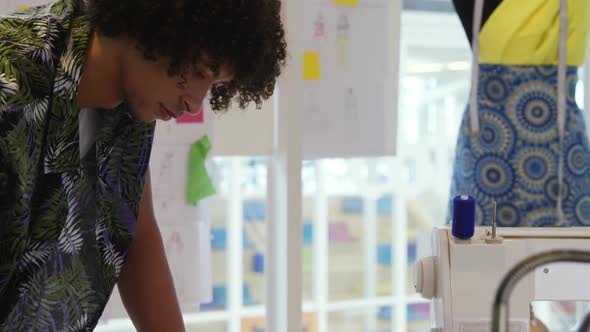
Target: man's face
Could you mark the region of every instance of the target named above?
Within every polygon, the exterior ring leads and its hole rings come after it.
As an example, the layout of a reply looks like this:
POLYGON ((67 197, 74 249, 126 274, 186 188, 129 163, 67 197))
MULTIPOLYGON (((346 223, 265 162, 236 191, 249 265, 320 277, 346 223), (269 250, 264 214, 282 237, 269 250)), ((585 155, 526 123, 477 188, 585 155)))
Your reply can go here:
POLYGON ((124 69, 124 79, 125 98, 129 103, 136 116, 140 121, 147 122, 158 119, 166 121, 180 116, 185 112, 196 114, 202 110, 202 104, 212 86, 231 82, 233 75, 227 66, 221 66, 219 73, 214 73, 206 66, 199 63, 184 75, 169 76, 167 72, 169 65, 167 61, 147 61, 139 51, 133 51, 132 59, 124 69))

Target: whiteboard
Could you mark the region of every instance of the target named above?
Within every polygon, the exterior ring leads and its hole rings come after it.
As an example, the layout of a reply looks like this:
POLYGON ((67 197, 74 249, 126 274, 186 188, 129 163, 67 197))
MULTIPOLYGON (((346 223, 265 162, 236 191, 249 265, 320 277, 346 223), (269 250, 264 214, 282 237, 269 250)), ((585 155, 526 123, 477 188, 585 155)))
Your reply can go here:
MULTIPOLYGON (((388 0, 359 0, 357 7, 338 6, 333 0, 305 0, 305 18, 303 36, 306 51, 318 52, 320 56, 320 79, 316 81, 306 81, 304 86, 303 133, 303 155, 305 159, 340 157, 368 157, 394 155, 396 151, 397 129, 401 4, 397 10, 388 0), (323 25, 324 34, 318 34, 318 28, 323 25)), ((212 152, 214 156, 264 156, 273 154, 273 133, 275 129, 274 114, 282 110, 275 108, 274 95, 259 111, 251 107, 242 111, 234 104, 226 113, 212 114, 212 129, 216 138, 212 152)), ((302 54, 288 54, 292 58, 302 54)))
POLYGON ((303 152, 306 159, 337 157, 363 157, 389 155, 394 154, 397 113, 397 83, 397 69, 399 42, 399 17, 392 17, 388 0, 359 0, 357 6, 340 6, 329 0, 306 0, 304 42, 306 51, 319 53, 320 70, 318 80, 307 80, 304 85, 304 95, 303 152), (392 23, 398 25, 392 29, 392 23), (396 51, 392 52, 392 45, 396 51))

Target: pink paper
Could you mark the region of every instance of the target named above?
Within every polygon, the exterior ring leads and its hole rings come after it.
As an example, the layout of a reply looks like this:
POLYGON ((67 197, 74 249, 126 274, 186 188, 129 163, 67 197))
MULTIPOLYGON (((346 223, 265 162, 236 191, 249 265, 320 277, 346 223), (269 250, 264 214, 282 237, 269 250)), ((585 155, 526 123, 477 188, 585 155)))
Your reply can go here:
POLYGON ((192 113, 185 112, 182 116, 177 119, 176 118, 176 123, 202 123, 204 122, 204 118, 202 108, 201 111, 195 115, 191 114, 192 113))

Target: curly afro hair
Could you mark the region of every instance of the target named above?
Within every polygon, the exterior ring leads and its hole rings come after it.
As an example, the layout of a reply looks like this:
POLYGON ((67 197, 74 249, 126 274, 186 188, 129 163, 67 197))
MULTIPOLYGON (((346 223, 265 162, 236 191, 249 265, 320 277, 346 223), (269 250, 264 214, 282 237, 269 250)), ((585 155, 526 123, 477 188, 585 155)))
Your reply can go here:
POLYGON ((206 64, 215 72, 223 65, 229 65, 234 75, 232 82, 211 88, 211 106, 214 111, 227 110, 233 98, 243 110, 252 101, 259 109, 263 100, 268 99, 273 93, 276 81, 286 60, 286 41, 280 14, 281 0, 88 0, 86 9, 92 27, 105 36, 112 37, 124 36, 136 41, 138 46, 146 58, 152 60, 163 57, 170 59, 169 75, 183 74, 198 64, 206 64))

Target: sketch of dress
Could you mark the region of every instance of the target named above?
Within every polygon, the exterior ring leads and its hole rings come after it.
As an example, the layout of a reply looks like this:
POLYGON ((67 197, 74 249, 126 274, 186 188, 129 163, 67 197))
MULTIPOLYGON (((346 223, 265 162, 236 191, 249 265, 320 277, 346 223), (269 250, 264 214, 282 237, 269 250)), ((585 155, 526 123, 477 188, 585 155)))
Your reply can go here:
POLYGON ((316 134, 331 130, 332 128, 331 124, 332 124, 331 120, 321 109, 319 102, 318 97, 315 92, 313 87, 311 87, 306 89, 304 97, 304 103, 305 117, 309 120, 304 122, 306 126, 305 131, 310 132, 316 134))
POLYGON ((312 33, 312 37, 314 49, 318 51, 321 51, 326 43, 327 38, 326 31, 326 27, 323 13, 320 9, 317 14, 316 18, 313 22, 312 33))
POLYGON ((349 38, 350 30, 350 26, 348 16, 345 14, 341 14, 338 19, 336 30, 337 32, 336 41, 336 45, 338 56, 338 64, 343 66, 347 64, 348 60, 349 38))
POLYGON ((182 240, 182 236, 179 231, 173 231, 168 237, 165 244, 165 250, 172 274, 173 280, 181 303, 186 292, 186 282, 185 278, 186 274, 184 270, 189 264, 182 264, 185 254, 184 241, 182 240))
POLYGON ((345 123, 348 124, 345 129, 349 140, 353 142, 357 142, 360 138, 360 131, 361 117, 359 113, 358 106, 358 102, 356 94, 354 88, 348 88, 345 94, 344 112, 343 116, 345 117, 345 123))
POLYGON ((155 180, 154 183, 155 184, 154 188, 158 195, 157 200, 160 204, 159 203, 159 208, 161 208, 163 213, 167 212, 171 202, 174 198, 172 194, 169 189, 165 190, 164 188, 168 188, 167 184, 171 179, 173 175, 172 166, 173 168, 173 162, 175 158, 175 153, 172 151, 167 151, 164 155, 163 160, 160 167, 155 180))

